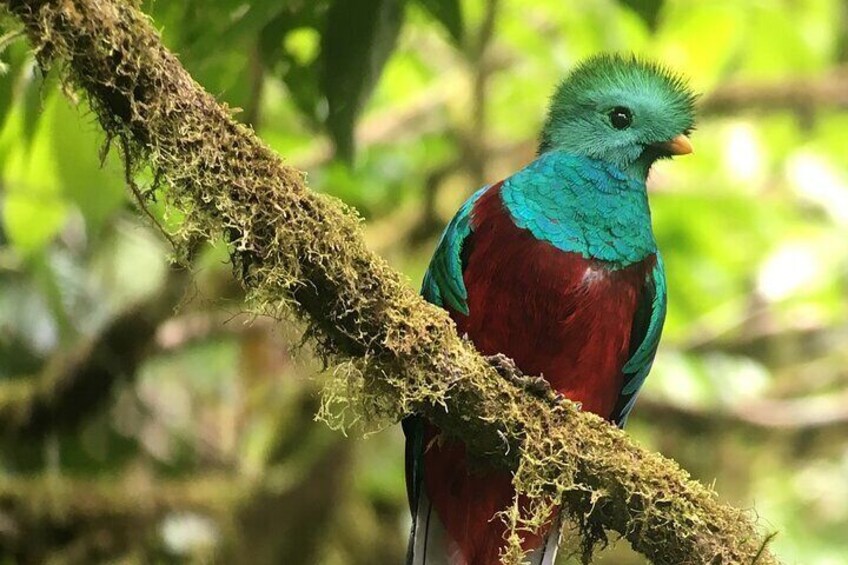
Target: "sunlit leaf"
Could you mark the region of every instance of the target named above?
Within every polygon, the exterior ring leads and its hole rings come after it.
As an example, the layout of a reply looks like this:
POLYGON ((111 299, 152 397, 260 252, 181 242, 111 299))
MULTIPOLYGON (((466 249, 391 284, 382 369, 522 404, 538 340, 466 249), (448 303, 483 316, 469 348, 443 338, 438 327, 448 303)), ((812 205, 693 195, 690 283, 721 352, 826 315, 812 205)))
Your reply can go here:
POLYGON ((122 173, 115 154, 111 154, 102 167, 98 155, 103 140, 94 122, 81 117, 86 114, 84 108, 74 108, 63 98, 59 98, 49 112, 54 134, 51 136, 57 168, 58 181, 63 197, 77 206, 84 216, 89 233, 96 233, 110 216, 125 202, 126 194, 122 173))
MULTIPOLYGON (((23 256, 39 253, 62 227, 67 213, 67 205, 63 198, 57 179, 56 166, 52 145, 51 129, 52 121, 47 115, 29 125, 22 108, 18 108, 13 120, 7 123, 7 129, 3 132, 4 160, 0 169, 4 186, 4 198, 2 217, 5 233, 14 248, 23 256), (27 143, 22 132, 37 124, 31 143, 27 143)), ((46 101, 48 107, 53 105, 58 94, 53 92, 46 101)))
POLYGON ((21 75, 26 66, 26 62, 31 59, 26 45, 19 38, 17 32, 11 31, 0 37, 0 130, 9 112, 17 94, 20 90, 21 75))
POLYGON ((701 90, 713 86, 722 78, 722 74, 736 57, 745 57, 743 43, 748 22, 746 9, 742 3, 718 2, 690 2, 678 1, 668 3, 658 30, 654 56, 678 70, 684 72, 692 81, 694 87, 701 90))
POLYGON ((38 252, 49 243, 62 226, 66 217, 67 207, 64 201, 55 195, 46 197, 38 194, 15 191, 6 194, 2 211, 2 219, 6 235, 18 251, 26 255, 38 252))

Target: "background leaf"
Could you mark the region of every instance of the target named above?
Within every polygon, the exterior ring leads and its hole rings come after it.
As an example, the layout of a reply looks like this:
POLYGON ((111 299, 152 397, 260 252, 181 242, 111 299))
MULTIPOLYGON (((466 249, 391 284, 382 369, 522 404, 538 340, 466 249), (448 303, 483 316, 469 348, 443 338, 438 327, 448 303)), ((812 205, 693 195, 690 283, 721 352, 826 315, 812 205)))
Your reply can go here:
POLYGON ((355 123, 371 94, 389 57, 394 49, 403 19, 405 0, 336 0, 330 7, 322 40, 322 87, 328 103, 327 126, 336 148, 337 156, 350 162, 354 153, 354 135, 355 123))
POLYGON ((658 26, 659 17, 663 4, 663 0, 618 0, 621 4, 629 8, 638 14, 651 30, 656 30, 658 26))
MULTIPOLYGON (((308 171, 311 188, 341 198, 360 212, 369 245, 418 286, 443 226, 473 189, 481 164, 486 182, 498 181, 532 160, 549 92, 576 63, 597 52, 634 51, 686 74, 706 100, 719 90, 764 97, 754 110, 730 104, 722 115, 703 113, 693 138, 696 155, 659 163, 651 173, 650 197, 655 232, 668 270, 670 305, 659 356, 626 431, 641 443, 676 459, 700 482, 717 485, 723 500, 756 511, 778 535, 772 547, 784 562, 817 565, 843 564, 848 553, 848 463, 844 413, 848 384, 848 166, 845 159, 848 112, 825 93, 844 85, 848 13, 844 0, 599 0, 581 3, 558 0, 499 0, 486 73, 457 37, 478 38, 489 0, 414 0, 397 36, 402 3, 350 0, 144 0, 142 6, 186 68, 215 98, 247 111, 235 114, 293 166, 308 171), (335 161, 326 131, 331 97, 337 131, 359 129, 356 168, 335 161), (744 421, 767 408, 768 418, 811 413, 820 423, 774 429, 744 421), (485 128, 468 137, 470 117, 481 108, 485 128), (804 95, 788 103, 780 97, 796 91, 804 95), (395 25, 376 24, 393 13, 395 25)), ((59 397, 84 419, 82 428, 53 424, 49 437, 19 437, 5 424, 0 446, 0 480, 30 484, 33 490, 3 490, 21 502, 4 503, 0 546, 15 545, 20 563, 230 562, 352 565, 403 562, 409 516, 403 485, 403 436, 396 427, 362 440, 333 433, 313 421, 322 378, 303 352, 295 361, 288 353, 300 329, 248 318, 222 242, 206 247, 190 266, 191 288, 184 289, 167 265, 169 246, 148 220, 131 210, 120 167, 97 160, 104 138, 84 97, 70 102, 58 86, 59 69, 41 77, 25 41, 15 41, 0 56, 10 72, 0 77, 0 403, 65 363, 67 349, 84 353, 92 339, 111 344, 103 360, 121 374, 85 381, 111 398, 98 408, 88 407, 85 393, 59 397), (137 329, 148 322, 157 328, 136 372, 123 370, 137 329), (137 492, 176 507, 164 517, 125 497, 137 492), (208 521, 210 553, 196 546, 198 518, 208 521), (132 332, 102 341, 119 318, 132 332), (221 486, 192 490, 214 476, 221 486), (238 496, 249 482, 256 495, 238 496)), ((645 560, 620 542, 596 555, 598 564, 643 565, 645 560)), ((168 229, 177 229, 183 218, 161 200, 150 207, 168 229)), ((154 180, 144 171, 135 180, 145 188, 154 180)), ((566 547, 559 565, 574 564, 566 547)), ((33 413, 21 405, 16 417, 33 413)))
POLYGON ((437 20, 446 30, 456 44, 462 44, 465 35, 464 22, 462 7, 460 0, 417 0, 419 4, 437 20))
POLYGON ((318 129, 323 125, 326 118, 326 106, 320 82, 320 34, 324 27, 329 2, 319 0, 289 7, 268 23, 261 32, 259 46, 264 65, 275 75, 284 81, 293 102, 314 129, 318 129))

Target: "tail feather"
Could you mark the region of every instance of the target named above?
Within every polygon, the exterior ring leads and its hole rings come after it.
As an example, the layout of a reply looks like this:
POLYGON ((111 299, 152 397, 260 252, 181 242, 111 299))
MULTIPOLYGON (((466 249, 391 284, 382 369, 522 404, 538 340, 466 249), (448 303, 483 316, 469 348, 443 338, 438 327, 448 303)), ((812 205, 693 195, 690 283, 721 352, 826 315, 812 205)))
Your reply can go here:
POLYGON ((554 521, 544 543, 540 548, 533 551, 528 556, 530 565, 554 565, 557 554, 561 536, 561 526, 560 519, 558 516, 554 521))
MULTIPOLYGON (((418 498, 409 541, 406 565, 499 565, 494 563, 467 562, 456 544, 451 541, 433 505, 424 492, 421 492, 418 498)), ((528 553, 525 563, 529 565, 554 565, 560 539, 560 519, 556 518, 542 546, 528 553)))
POLYGON ((408 550, 407 565, 459 565, 458 561, 452 560, 448 545, 448 540, 445 529, 432 504, 422 491, 417 502, 417 511, 413 521, 408 550))

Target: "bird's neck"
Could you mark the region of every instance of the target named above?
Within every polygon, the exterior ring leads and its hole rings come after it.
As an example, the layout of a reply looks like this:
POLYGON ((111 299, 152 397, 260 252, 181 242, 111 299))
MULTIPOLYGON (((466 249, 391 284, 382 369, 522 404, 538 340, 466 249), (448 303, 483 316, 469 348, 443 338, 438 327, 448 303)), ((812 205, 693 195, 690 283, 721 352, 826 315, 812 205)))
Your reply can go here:
POLYGON ((588 258, 609 262, 613 267, 624 267, 642 260, 656 251, 644 180, 603 161, 554 151, 545 154, 506 181, 501 188, 501 196, 505 207, 517 225, 530 231, 537 239, 548 242, 563 251, 578 253, 588 258))
POLYGON ((641 151, 638 157, 633 160, 630 164, 625 167, 626 172, 635 179, 640 179, 643 184, 645 183, 651 168, 657 161, 667 156, 662 155, 659 151, 652 147, 647 147, 641 151))

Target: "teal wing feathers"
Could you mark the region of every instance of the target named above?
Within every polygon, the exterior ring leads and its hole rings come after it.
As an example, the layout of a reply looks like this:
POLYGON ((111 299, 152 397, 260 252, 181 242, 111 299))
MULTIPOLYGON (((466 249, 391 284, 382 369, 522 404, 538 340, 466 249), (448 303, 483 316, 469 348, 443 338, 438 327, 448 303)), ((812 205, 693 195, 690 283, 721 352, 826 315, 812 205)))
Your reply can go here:
MULTIPOLYGON (((471 216, 475 202, 490 186, 485 186, 477 191, 465 202, 444 231, 424 277, 421 294, 429 302, 444 308, 449 307, 468 316, 467 293, 463 276, 462 252, 464 244, 472 232, 471 216)), ((417 512, 420 484, 422 479, 421 458, 423 451, 423 420, 418 416, 411 416, 403 419, 403 428, 407 439, 406 446, 406 461, 407 493, 414 518, 417 512)), ((414 529, 409 548, 411 552, 414 545, 414 529)))
POLYGON ((471 215, 476 200, 490 187, 486 186, 474 193, 463 205, 446 228, 441 237, 423 281, 421 294, 429 302, 442 307, 447 307, 468 316, 467 293, 463 277, 462 250, 466 240, 472 232, 471 215))
POLYGON ((631 356, 623 368, 624 380, 620 398, 612 418, 618 425, 623 427, 636 399, 639 390, 644 383, 651 368, 658 347, 667 309, 667 293, 664 267, 661 255, 657 251, 655 264, 646 282, 646 286, 639 309, 634 320, 631 336, 631 356))

